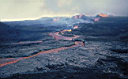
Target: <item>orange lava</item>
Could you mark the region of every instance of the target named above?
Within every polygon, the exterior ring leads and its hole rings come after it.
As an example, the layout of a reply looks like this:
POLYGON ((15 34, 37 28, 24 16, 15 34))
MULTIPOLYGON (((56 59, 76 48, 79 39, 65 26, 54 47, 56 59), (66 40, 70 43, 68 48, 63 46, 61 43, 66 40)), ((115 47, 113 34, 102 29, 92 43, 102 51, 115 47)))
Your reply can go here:
POLYGON ((99 16, 104 17, 108 17, 109 15, 101 13, 100 15, 99 13, 99 16))
POLYGON ((65 32, 71 32, 73 30, 69 29, 68 30, 64 30, 60 31, 63 35, 64 33, 65 32))
MULTIPOLYGON (((24 58, 18 58, 20 59, 16 59, 11 61, 6 61, 3 63, 0 62, 0 67, 6 66, 6 65, 15 63, 23 59, 24 58)), ((8 59, 8 58, 7 57, 7 59, 8 59)), ((3 58, 3 60, 4 60, 4 59, 3 58)), ((6 60, 6 59, 5 58, 5 60, 6 60)), ((1 60, 0 59, 0 61, 1 61, 1 60)))
POLYGON ((77 35, 72 36, 74 37, 66 37, 59 34, 59 32, 55 32, 57 33, 50 33, 49 35, 53 37, 54 39, 59 40, 72 40, 80 37, 77 35))
POLYGON ((21 60, 31 58, 39 55, 44 53, 48 53, 57 52, 71 48, 79 46, 84 46, 84 43, 79 41, 76 41, 74 45, 67 47, 62 47, 58 48, 45 51, 42 51, 34 55, 26 57, 16 58, 12 58, 14 60, 6 61, 10 59, 11 58, 2 59, 0 59, 0 67, 6 66, 7 65, 16 63, 20 61, 21 60))
MULTIPOLYGON (((27 57, 13 58, 1 58, 0 61, 0 67, 6 66, 7 65, 16 63, 24 59, 26 59, 34 57, 40 55, 40 54, 49 53, 57 52, 71 48, 79 46, 84 46, 84 43, 80 41, 76 41, 75 40, 74 45, 66 47, 62 47, 49 50, 45 51, 42 51, 38 53, 27 57)), ((72 40, 77 38, 80 36, 75 35, 72 37, 66 37, 59 34, 60 33, 62 32, 56 32, 54 33, 49 33, 50 36, 54 37, 54 39, 59 40, 61 39, 66 40, 72 40)), ((40 43, 43 41, 32 41, 30 42, 20 42, 17 44, 22 44, 35 43, 40 43)), ((64 32, 68 31, 72 31, 70 30, 65 30, 64 32)))
POLYGON ((52 36, 54 39, 59 40, 72 40, 78 38, 80 36, 75 35, 72 37, 66 37, 59 34, 59 33, 64 34, 66 32, 71 32, 73 30, 70 29, 68 30, 63 30, 59 32, 51 33, 49 33, 49 36, 52 36))

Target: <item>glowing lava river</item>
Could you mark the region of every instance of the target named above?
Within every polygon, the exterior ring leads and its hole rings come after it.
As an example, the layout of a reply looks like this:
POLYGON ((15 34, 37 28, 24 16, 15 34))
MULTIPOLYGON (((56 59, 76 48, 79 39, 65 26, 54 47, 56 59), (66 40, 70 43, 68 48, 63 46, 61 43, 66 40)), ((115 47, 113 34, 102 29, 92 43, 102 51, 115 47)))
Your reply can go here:
MULTIPOLYGON (((73 45, 65 47, 63 47, 52 49, 46 51, 42 51, 30 56, 25 57, 13 58, 1 58, 0 61, 0 67, 2 67, 7 65, 16 63, 20 61, 21 60, 22 60, 34 57, 40 55, 40 54, 49 53, 57 52, 71 48, 79 46, 84 46, 84 43, 80 41, 75 41, 73 45)), ((63 33, 66 32, 66 30, 65 30, 62 31, 53 33, 49 33, 49 36, 51 36, 56 40, 72 40, 77 38, 80 36, 74 35, 73 37, 69 37, 63 36, 59 33, 63 33)), ((27 43, 27 44, 31 43, 31 42, 21 42, 19 43, 15 43, 18 44, 26 44, 27 43)), ((43 41, 36 41, 34 42, 33 40, 32 43, 41 43, 43 41)), ((68 29, 67 32, 68 31, 69 31, 68 29)))

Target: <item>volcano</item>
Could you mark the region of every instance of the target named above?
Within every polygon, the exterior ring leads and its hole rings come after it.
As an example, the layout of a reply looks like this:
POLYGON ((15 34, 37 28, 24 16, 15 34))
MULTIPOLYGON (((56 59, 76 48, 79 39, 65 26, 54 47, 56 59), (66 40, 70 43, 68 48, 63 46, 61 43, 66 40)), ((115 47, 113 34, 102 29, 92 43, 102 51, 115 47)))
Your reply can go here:
POLYGON ((35 20, 20 21, 10 22, 0 22, 0 41, 0 55, 0 78, 7 79, 127 79, 128 69, 127 70, 128 64, 128 59, 127 61, 128 55, 128 17, 105 17, 97 16, 91 17, 83 15, 75 15, 77 16, 69 17, 52 17, 42 18, 35 20), (94 21, 96 17, 101 19, 98 21, 94 21))

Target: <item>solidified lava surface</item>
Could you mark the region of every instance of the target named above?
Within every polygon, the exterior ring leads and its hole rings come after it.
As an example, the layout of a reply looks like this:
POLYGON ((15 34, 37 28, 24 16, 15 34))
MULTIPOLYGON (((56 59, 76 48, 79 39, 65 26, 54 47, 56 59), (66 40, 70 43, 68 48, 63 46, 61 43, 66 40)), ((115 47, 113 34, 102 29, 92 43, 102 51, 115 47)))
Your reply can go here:
POLYGON ((11 39, 13 35, 8 36, 10 40, 3 41, 2 36, 0 38, 0 78, 9 79, 127 79, 128 77, 128 23, 128 18, 115 17, 111 18, 107 18, 102 18, 100 21, 92 23, 80 23, 76 24, 77 28, 73 29, 73 28, 69 31, 63 31, 62 27, 51 26, 47 27, 38 26, 35 30, 30 27, 23 26, 19 26, 25 29, 18 28, 20 27, 18 26, 14 26, 18 29, 15 30, 17 34, 15 34, 14 37, 16 35, 15 40, 13 37, 11 41, 11 39), (50 28, 52 27, 53 29, 50 28), (26 35, 24 34, 27 33, 26 35))

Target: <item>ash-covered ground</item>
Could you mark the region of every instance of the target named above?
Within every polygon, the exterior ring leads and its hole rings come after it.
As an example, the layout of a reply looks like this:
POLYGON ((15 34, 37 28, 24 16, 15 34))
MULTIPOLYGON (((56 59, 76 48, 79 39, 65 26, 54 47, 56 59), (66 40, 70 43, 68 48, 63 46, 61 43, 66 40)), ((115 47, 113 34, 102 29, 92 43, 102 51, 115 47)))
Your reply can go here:
POLYGON ((41 27, 44 25, 37 25, 39 26, 33 25, 34 26, 29 25, 25 26, 22 25, 13 27, 5 24, 1 23, 2 27, 4 24, 5 28, 1 33, 0 40, 0 76, 1 78, 10 79, 128 79, 128 18, 124 17, 109 17, 105 18, 101 18, 101 20, 93 23, 77 23, 72 26, 78 26, 78 28, 76 29, 72 29, 72 31, 67 31, 57 36, 53 37, 48 34, 51 33, 59 32, 65 29, 63 26, 59 27, 55 25, 53 26, 41 27), (85 44, 84 46, 80 45, 72 46, 75 45, 75 41, 81 41, 85 44), (65 40, 66 37, 71 37, 75 35, 79 36, 80 37, 70 40, 69 39, 69 38, 65 40), (42 53, 38 55, 36 55, 40 52, 44 51, 46 52, 53 49, 56 49, 47 53, 42 53), (57 51, 55 50, 58 48, 62 48, 63 50, 57 51), (16 61, 18 62, 13 61, 21 58, 24 58, 20 60, 16 61), (6 29, 6 27, 10 27, 10 29, 6 29), (66 48, 64 50, 63 47, 64 47, 66 48), (60 36, 65 36, 63 37, 60 36), (24 57, 29 57, 27 58, 24 57))

